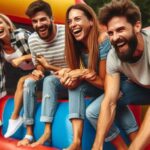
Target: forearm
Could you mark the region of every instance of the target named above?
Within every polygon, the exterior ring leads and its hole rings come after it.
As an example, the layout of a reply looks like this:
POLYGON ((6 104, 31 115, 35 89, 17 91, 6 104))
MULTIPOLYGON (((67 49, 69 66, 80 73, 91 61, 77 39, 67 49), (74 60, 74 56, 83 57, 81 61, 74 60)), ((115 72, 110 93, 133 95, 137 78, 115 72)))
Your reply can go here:
POLYGON ((30 60, 32 59, 31 54, 27 54, 29 55, 23 55, 22 58, 23 61, 30 60))
POLYGON ((86 81, 98 88, 101 89, 105 88, 104 87, 104 80, 102 79, 97 75, 95 79, 94 80, 86 79, 86 81))
POLYGON ((57 66, 51 65, 49 64, 46 69, 46 70, 50 70, 55 72, 60 70, 61 69, 63 68, 57 66))
POLYGON ((112 103, 106 102, 105 103, 105 98, 102 103, 101 108, 100 114, 98 119, 97 128, 96 136, 93 147, 97 147, 95 148, 100 149, 102 150, 103 148, 103 144, 109 130, 113 122, 115 114, 116 105, 112 103))

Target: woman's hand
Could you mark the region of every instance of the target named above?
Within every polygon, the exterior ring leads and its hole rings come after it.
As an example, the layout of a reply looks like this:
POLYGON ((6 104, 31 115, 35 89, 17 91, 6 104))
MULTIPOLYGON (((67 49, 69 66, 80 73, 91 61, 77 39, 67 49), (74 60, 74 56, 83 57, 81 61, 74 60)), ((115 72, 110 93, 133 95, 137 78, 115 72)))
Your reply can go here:
POLYGON ((88 69, 84 69, 84 72, 82 76, 81 77, 82 80, 95 80, 97 76, 96 72, 92 70, 88 69))

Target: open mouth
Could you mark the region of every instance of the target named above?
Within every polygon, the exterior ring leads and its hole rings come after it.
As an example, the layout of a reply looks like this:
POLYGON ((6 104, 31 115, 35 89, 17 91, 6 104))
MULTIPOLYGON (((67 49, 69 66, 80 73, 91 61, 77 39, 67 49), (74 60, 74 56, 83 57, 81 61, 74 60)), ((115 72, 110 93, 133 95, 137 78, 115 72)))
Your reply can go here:
POLYGON ((0 34, 4 32, 4 30, 2 29, 0 29, 0 34))
POLYGON ((82 29, 74 29, 73 32, 74 35, 77 35, 81 33, 82 29))

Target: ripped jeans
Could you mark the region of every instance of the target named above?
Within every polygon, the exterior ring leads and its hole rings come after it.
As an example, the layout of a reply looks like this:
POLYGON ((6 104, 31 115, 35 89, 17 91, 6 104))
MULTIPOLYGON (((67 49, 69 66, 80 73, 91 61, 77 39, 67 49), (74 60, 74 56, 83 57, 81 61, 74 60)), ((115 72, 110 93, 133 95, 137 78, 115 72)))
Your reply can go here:
MULTIPOLYGON (((67 89, 64 88, 57 77, 53 75, 48 75, 50 76, 45 77, 43 83, 42 99, 41 116, 40 121, 45 122, 52 122, 57 106, 58 93, 60 96, 62 92, 64 97, 64 95, 67 95, 67 89)), ((40 81, 41 83, 42 81, 43 80, 37 81, 36 81, 32 79, 28 78, 30 79, 26 79, 24 85, 23 97, 24 107, 24 123, 27 125, 33 125, 34 123, 34 115, 36 107, 36 102, 37 104, 36 97, 36 88, 40 81)))

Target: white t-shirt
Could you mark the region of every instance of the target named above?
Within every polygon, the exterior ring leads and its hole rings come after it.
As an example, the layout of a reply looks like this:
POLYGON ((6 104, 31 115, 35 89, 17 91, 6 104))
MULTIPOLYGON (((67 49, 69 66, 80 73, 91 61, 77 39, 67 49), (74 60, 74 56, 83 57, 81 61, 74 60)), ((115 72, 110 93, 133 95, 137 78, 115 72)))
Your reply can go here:
POLYGON ((150 31, 146 30, 143 30, 142 33, 144 40, 144 51, 142 57, 135 63, 131 63, 121 62, 116 53, 114 48, 111 49, 108 55, 107 60, 107 73, 110 74, 118 73, 120 72, 126 75, 129 79, 138 84, 145 87, 150 88, 150 31))

